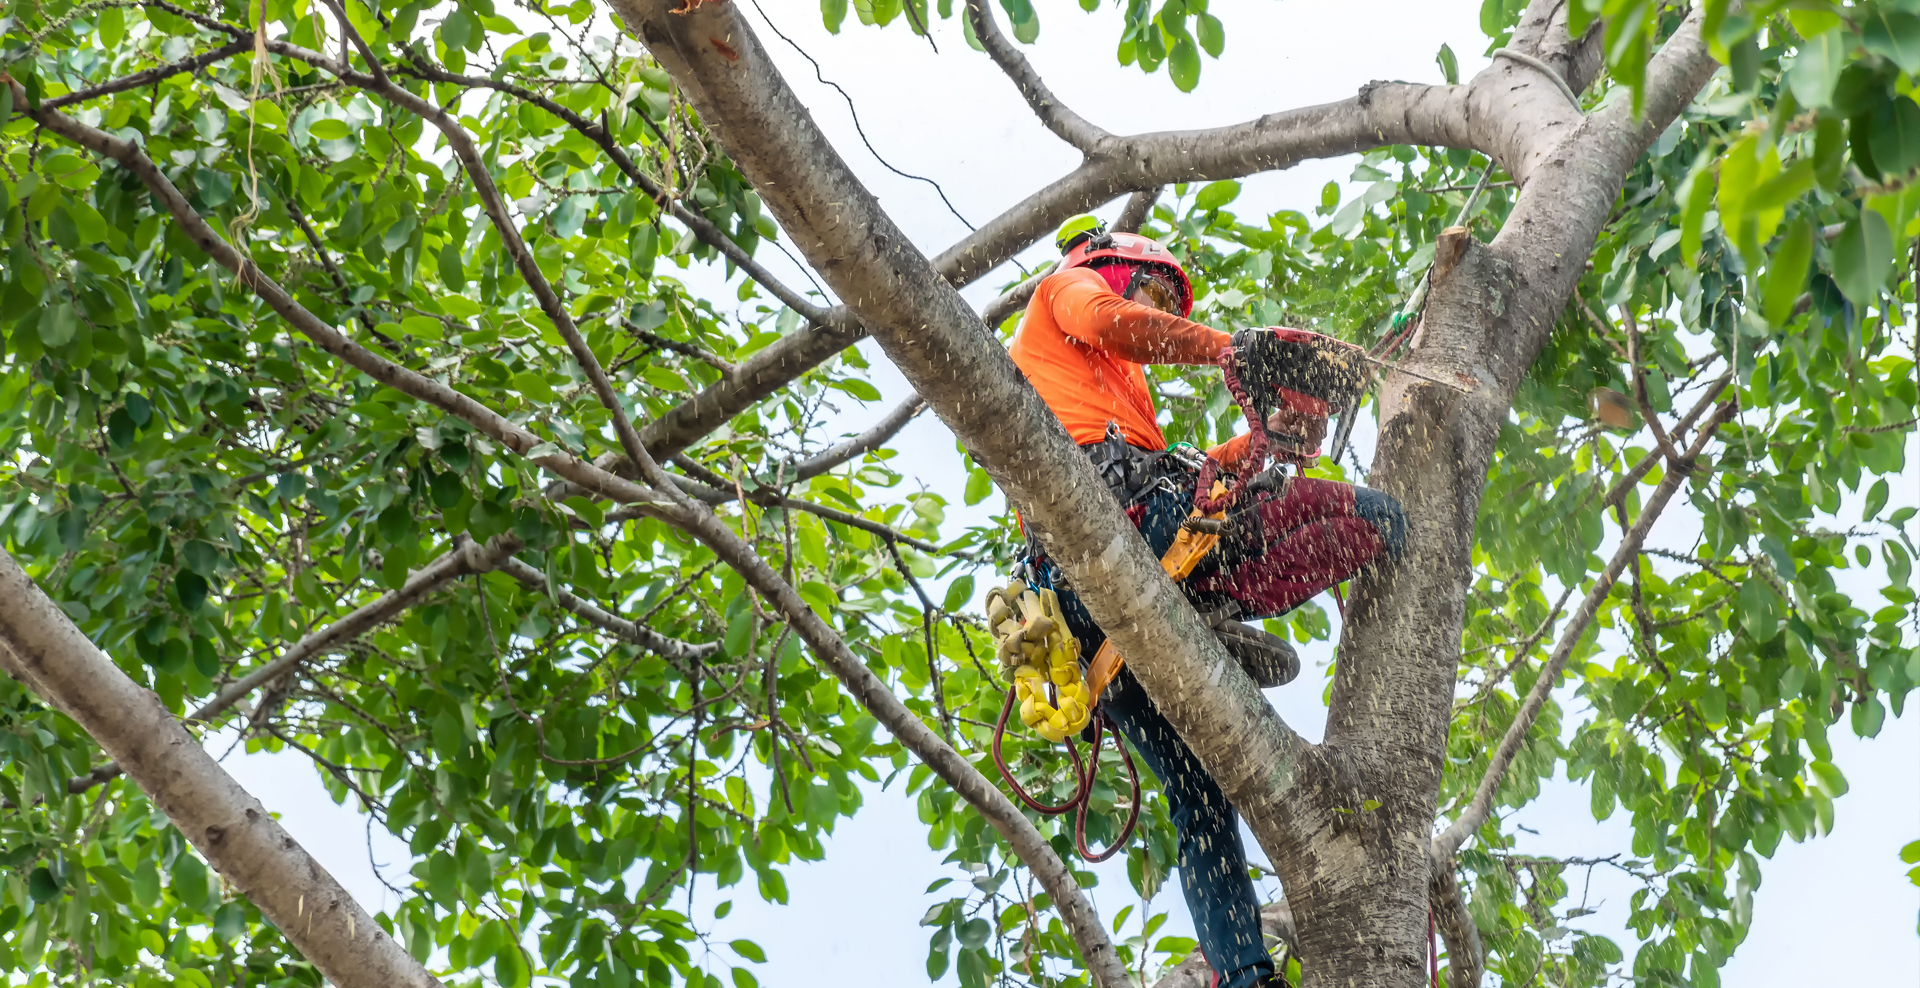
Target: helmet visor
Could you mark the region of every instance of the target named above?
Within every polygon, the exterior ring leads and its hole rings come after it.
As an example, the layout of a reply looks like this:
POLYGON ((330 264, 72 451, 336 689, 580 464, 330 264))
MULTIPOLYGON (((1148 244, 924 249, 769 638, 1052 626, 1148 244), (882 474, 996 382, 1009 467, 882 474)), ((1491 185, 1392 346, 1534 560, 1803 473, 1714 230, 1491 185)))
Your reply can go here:
POLYGON ((1141 271, 1133 278, 1134 295, 1144 295, 1147 304, 1170 314, 1181 315, 1181 300, 1177 291, 1162 278, 1141 271))

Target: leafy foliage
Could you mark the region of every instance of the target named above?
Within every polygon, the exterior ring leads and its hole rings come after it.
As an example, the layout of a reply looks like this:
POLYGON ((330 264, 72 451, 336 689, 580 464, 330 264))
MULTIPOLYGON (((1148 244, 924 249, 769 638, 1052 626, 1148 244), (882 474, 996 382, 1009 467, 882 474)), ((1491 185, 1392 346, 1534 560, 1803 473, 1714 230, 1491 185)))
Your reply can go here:
MULTIPOLYGON (((991 827, 887 737, 728 568, 683 533, 580 496, 554 500, 528 462, 334 361, 285 329, 163 217, 133 175, 46 136, 19 116, 0 128, 5 279, 0 295, 0 537, 88 635, 181 715, 301 637, 390 589, 463 537, 516 533, 544 588, 497 573, 452 585, 219 724, 250 749, 298 750, 414 852, 413 881, 382 926, 440 973, 506 985, 755 982, 756 944, 716 944, 672 894, 696 872, 737 895, 786 900, 785 866, 821 857, 825 835, 862 805, 858 780, 899 782, 916 795, 927 836, 969 879, 928 912, 930 977, 1079 984, 1072 941, 991 827), (714 652, 670 659, 597 629, 561 604, 562 589, 714 652)), ((1743 936, 1763 857, 1830 827, 1845 781, 1830 762, 1831 729, 1874 735, 1918 683, 1910 505, 1895 500, 1915 410, 1911 330, 1920 19, 1906 4, 1800 4, 1716 15, 1709 37, 1728 68, 1640 163, 1503 437, 1483 509, 1443 809, 1463 804, 1553 641, 1557 597, 1592 577, 1659 465, 1610 504, 1604 492, 1657 449, 1649 430, 1612 431, 1588 421, 1590 391, 1638 395, 1669 424, 1730 368, 1741 411, 1691 478, 1680 529, 1701 537, 1635 561, 1570 670, 1579 708, 1550 708, 1499 796, 1517 810, 1559 769, 1591 787, 1595 816, 1632 815, 1637 951, 1567 930, 1571 863, 1520 856, 1496 820, 1462 861, 1493 971, 1507 983, 1716 982, 1715 970, 1743 936), (1841 593, 1835 574, 1866 568, 1886 603, 1841 593)), ((199 209, 313 311, 395 360, 442 379, 583 458, 614 450, 608 420, 480 211, 473 184, 420 119, 279 54, 256 64, 250 47, 197 71, 78 101, 70 113, 143 144, 199 209)), ((655 182, 751 253, 781 235, 656 66, 584 2, 511 11, 398 2, 348 8, 353 25, 411 91, 456 108, 539 261, 640 421, 657 419, 801 323, 746 281, 732 298, 704 294, 722 260, 554 107, 603 124, 655 182)), ((75 786, 103 757, 71 723, 0 681, 0 967, 64 983, 318 984, 246 900, 226 889, 130 782, 75 786)), ((1003 693, 978 660, 987 640, 961 619, 969 574, 926 614, 911 582, 1006 562, 1012 521, 940 542, 946 497, 904 491, 884 449, 788 490, 800 502, 860 515, 864 529, 807 510, 732 503, 727 516, 909 704, 991 773, 987 742, 1003 693), (874 533, 874 525, 938 546, 932 554, 874 533)), ((1234 181, 1176 188, 1151 221, 1192 267, 1211 325, 1304 325, 1370 344, 1382 340, 1488 163, 1467 152, 1390 147, 1368 155, 1310 211, 1240 218, 1234 181)), ((322 8, 285 0, 205 7, 114 1, 15 5, 0 58, 34 101, 52 100, 228 42, 209 15, 325 52, 340 36, 322 8)), ((738 415, 684 458, 728 477, 782 486, 782 467, 832 441, 823 422, 847 400, 877 397, 852 349, 738 415)), ((1191 89, 1225 30, 1198 0, 1124 3, 1120 59, 1191 89)), ((1633 98, 1647 54, 1679 21, 1678 7, 1611 2, 1575 8, 1606 19, 1608 78, 1588 102, 1633 98)), ((1169 436, 1205 445, 1232 434, 1240 415, 1209 374, 1157 368, 1169 436)), ((1152 795, 1127 873, 1151 902, 1173 867, 1171 824, 1152 795)), ((1121 956, 1141 969, 1190 951, 1148 907, 1121 956)), ((1056 753, 1015 735, 1007 758, 1029 788, 1067 791, 1056 753)), ((854 1, 858 22, 921 29, 953 3, 854 1)), ((1490 239, 1513 202, 1498 172, 1464 219, 1490 239)), ((1329 636, 1331 617, 1311 603, 1274 624, 1302 642, 1329 636)), ((1089 839, 1110 840, 1121 794, 1102 786, 1089 839)), ((1016 39, 1036 37, 1034 4, 1004 0, 1016 39)), ((1489 0, 1482 18, 1499 45, 1519 7, 1489 0)), ((961 497, 978 504, 992 489, 978 470, 961 497)), ((822 15, 838 29, 850 4, 825 0, 822 15)), ((1346 478, 1362 467, 1322 461, 1318 474, 1346 478)))

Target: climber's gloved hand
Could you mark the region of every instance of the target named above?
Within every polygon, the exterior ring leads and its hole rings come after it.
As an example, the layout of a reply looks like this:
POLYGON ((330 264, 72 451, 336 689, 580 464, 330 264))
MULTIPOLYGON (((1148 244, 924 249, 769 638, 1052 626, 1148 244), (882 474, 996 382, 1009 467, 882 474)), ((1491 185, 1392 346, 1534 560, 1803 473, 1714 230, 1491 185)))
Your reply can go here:
POLYGON ((1267 419, 1266 428, 1273 441, 1275 454, 1301 464, 1310 464, 1316 460, 1328 430, 1328 420, 1326 416, 1296 409, 1283 403, 1267 419))
POLYGON ((1259 329, 1243 329, 1234 333, 1231 338, 1236 373, 1242 385, 1251 393, 1271 392, 1283 376, 1283 369, 1289 356, 1287 344, 1274 331, 1259 329))

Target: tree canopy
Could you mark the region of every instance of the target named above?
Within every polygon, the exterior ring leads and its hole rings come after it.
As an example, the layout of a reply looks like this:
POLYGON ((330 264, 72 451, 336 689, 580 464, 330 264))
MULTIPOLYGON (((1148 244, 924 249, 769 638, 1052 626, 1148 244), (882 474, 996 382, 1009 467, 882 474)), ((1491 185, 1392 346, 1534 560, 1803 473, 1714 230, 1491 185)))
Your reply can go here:
MULTIPOLYGON (((782 284, 754 259, 797 247, 665 58, 594 3, 40 1, 0 17, 0 229, 0 545, 122 671, 201 733, 233 728, 248 748, 304 752, 331 788, 409 844, 413 881, 379 927, 448 983, 751 986, 762 949, 742 939, 717 952, 674 894, 699 873, 739 896, 785 901, 784 873, 862 806, 861 779, 916 793, 927 840, 974 876, 926 915, 929 978, 1036 985, 1093 984, 1084 925, 1033 873, 1046 852, 1072 862, 1071 824, 1033 816, 1027 844, 956 773, 998 780, 989 745, 1004 693, 971 601, 1005 572, 1021 540, 1011 512, 962 531, 945 511, 992 498, 999 464, 978 463, 963 490, 909 490, 886 443, 926 401, 883 410, 855 341, 870 330, 826 286, 782 284), (732 298, 690 290, 695 265, 744 273, 732 298)), ((1586 120, 1652 111, 1661 46, 1696 36, 1721 65, 1606 194, 1589 253, 1500 423, 1476 513, 1434 819, 1478 944, 1448 936, 1448 965, 1504 983, 1716 985, 1774 849, 1831 830, 1846 780, 1830 760, 1832 732, 1874 736, 1920 683, 1912 491, 1900 482, 1915 421, 1913 292, 1920 263, 1920 3, 1575 1, 1552 19, 1553 68, 1495 58, 1553 100, 1568 76, 1586 120), (1634 945, 1569 931, 1568 863, 1519 855, 1500 819, 1559 771, 1590 788, 1594 817, 1631 816, 1634 945), (1879 600, 1836 590, 1845 570, 1866 570, 1879 600)), ((280 924, 222 879, 85 730, 14 678, 0 684, 0 971, 10 984, 319 984, 280 924)), ((1247 161, 1113 189, 1193 272, 1198 320, 1221 329, 1284 324, 1418 352, 1425 279, 1461 257, 1443 230, 1489 241, 1509 229, 1534 167, 1461 137, 1362 146, 1348 186, 1267 216, 1235 210, 1247 161)), ((1093 18, 1125 22, 1116 60, 1186 89, 1235 36, 1231 11, 1201 0, 1002 4, 1014 42, 1093 18)), ((1029 282, 1003 264, 1066 217, 1010 200, 1010 214, 932 262, 948 281, 1004 280, 985 325, 1010 337, 1029 282)), ((954 17, 1034 100, 1014 43, 952 0, 822 0, 831 29, 916 31, 954 17)), ((1169 438, 1205 446, 1244 428, 1240 411, 1209 368, 1153 368, 1169 438)), ((1173 830, 1151 780, 1127 875, 1144 897, 1170 878, 1173 830)), ((1064 796, 1072 787, 1057 748, 1014 730, 1004 750, 1023 783, 1064 796)), ((1148 924, 1114 956, 1151 979, 1195 947, 1148 924)), ((1334 607, 1309 604, 1268 626, 1304 642, 1340 634, 1334 607)), ((1520 43, 1527 3, 1485 0, 1489 51, 1520 43)), ((1307 472, 1358 482, 1394 466, 1354 454, 1307 472)), ((1112 839, 1125 793, 1100 787, 1088 837, 1112 839)), ((1468 91, 1444 48, 1432 82, 1468 91)))

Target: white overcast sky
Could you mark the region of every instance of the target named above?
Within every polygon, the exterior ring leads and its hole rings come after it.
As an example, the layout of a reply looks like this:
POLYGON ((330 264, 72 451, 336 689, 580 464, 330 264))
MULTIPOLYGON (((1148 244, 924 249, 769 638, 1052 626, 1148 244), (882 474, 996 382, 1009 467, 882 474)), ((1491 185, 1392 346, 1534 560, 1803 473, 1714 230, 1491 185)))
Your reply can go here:
MULTIPOLYGON (((1434 55, 1444 41, 1458 54, 1463 78, 1485 64, 1476 0, 1372 2, 1317 0, 1213 0, 1212 9, 1228 26, 1225 57, 1206 61, 1198 90, 1181 95, 1162 73, 1148 77, 1113 60, 1120 20, 1109 4, 1093 16, 1062 0, 1041 0, 1042 36, 1027 53, 1061 99, 1104 128, 1124 132, 1227 124, 1290 107, 1345 98, 1370 79, 1441 82, 1434 55)), ((1811 984, 1920 985, 1920 939, 1914 930, 1920 890, 1907 883, 1897 852, 1920 834, 1920 730, 1911 711, 1870 742, 1856 741, 1844 726, 1835 733, 1835 758, 1853 787, 1838 803, 1836 832, 1801 846, 1786 842, 1766 866, 1750 939, 1722 972, 1722 983, 1750 988, 1803 988, 1811 984)), ((849 22, 838 37, 825 33, 812 0, 760 0, 762 8, 850 94, 875 148, 897 168, 936 179, 965 218, 979 225, 1075 164, 1078 156, 1040 127, 988 59, 966 47, 954 20, 935 25, 939 53, 898 26, 882 32, 849 22)), ((867 807, 829 840, 825 861, 789 869, 790 906, 761 905, 748 887, 696 890, 696 922, 715 944, 750 936, 768 950, 760 982, 794 988, 860 982, 905 985, 925 982, 926 931, 915 924, 931 900, 920 891, 937 878, 958 875, 928 849, 910 799, 869 786, 867 807), (714 922, 712 909, 731 899, 732 915, 714 922)), ((363 817, 332 803, 300 755, 231 756, 226 764, 369 909, 391 908, 393 899, 371 873, 363 817)), ((890 174, 861 144, 841 95, 814 81, 813 68, 770 31, 752 3, 738 0, 817 121, 911 237, 931 255, 967 232, 929 186, 890 174)), ((1624 813, 1595 824, 1584 789, 1560 780, 1512 821, 1524 827, 1522 852, 1596 857, 1629 850, 1631 831, 1624 813)), ((1336 159, 1249 179, 1236 211, 1249 216, 1280 208, 1310 210, 1327 180, 1346 181, 1353 159, 1336 159)), ((897 441, 907 472, 933 489, 957 493, 964 478, 950 432, 926 414, 897 441)), ((1306 648, 1307 671, 1296 685, 1268 693, 1284 718, 1311 740, 1325 727, 1321 685, 1330 648, 1306 648)), ((1633 883, 1599 868, 1587 893, 1597 912, 1571 925, 1614 938, 1631 960, 1637 943, 1623 925, 1633 883)), ((908 392, 899 374, 867 343, 885 401, 845 412, 845 429, 858 429, 908 392)), ((1118 861, 1098 869, 1097 906, 1108 919, 1135 901, 1118 861)), ((405 844, 376 832, 373 854, 396 885, 406 885, 405 844)), ((1165 932, 1192 928, 1174 887, 1152 904, 1172 913, 1165 932)), ((1920 500, 1912 454, 1894 502, 1920 500)), ((960 510, 955 497, 950 526, 981 520, 984 510, 960 510)), ((1004 272, 967 292, 977 301, 991 296, 1004 272)), ((1044 243, 1026 253, 1028 265, 1052 259, 1044 243)))

